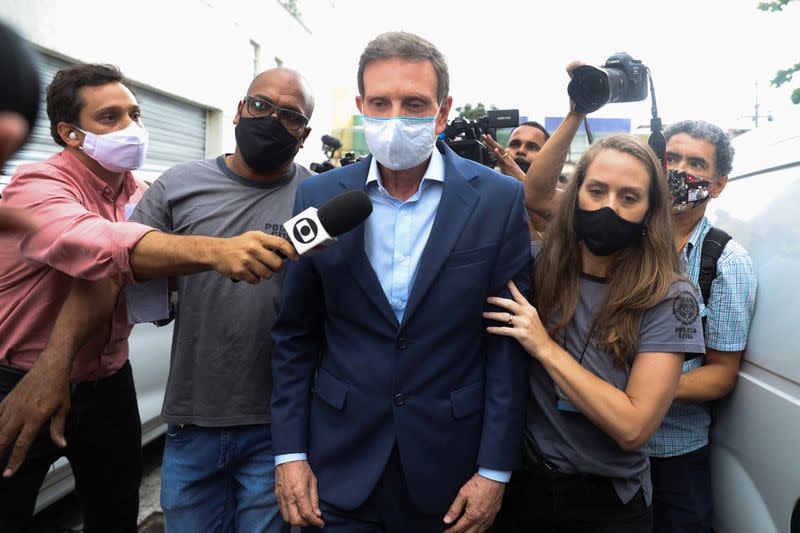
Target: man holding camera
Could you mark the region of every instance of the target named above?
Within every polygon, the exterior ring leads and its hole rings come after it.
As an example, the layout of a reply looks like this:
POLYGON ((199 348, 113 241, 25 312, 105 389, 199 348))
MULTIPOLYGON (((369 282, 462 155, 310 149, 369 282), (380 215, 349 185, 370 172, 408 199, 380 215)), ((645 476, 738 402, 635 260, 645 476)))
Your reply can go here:
MULTIPOLYGON (((694 286, 703 318, 706 355, 689 359, 685 362, 674 403, 650 442, 654 521, 656 533, 709 532, 711 523, 712 501, 708 441, 711 416, 709 403, 727 395, 734 387, 752 316, 757 286, 755 274, 747 251, 723 232, 719 233, 704 215, 708 202, 722 193, 732 166, 734 152, 727 134, 708 122, 688 120, 671 125, 665 131, 667 179, 673 200, 673 214, 675 222, 675 243, 683 271, 694 286), (707 273, 701 274, 702 264, 714 265, 707 273)), ((574 101, 571 111, 549 141, 536 166, 526 176, 526 202, 529 209, 545 217, 553 212, 561 196, 556 184, 570 144, 587 111, 593 111, 610 101, 636 101, 646 97, 647 86, 630 82, 631 72, 621 68, 608 69, 609 75, 627 78, 626 86, 635 90, 625 95, 598 94, 577 83, 570 83, 570 96, 574 101)), ((597 69, 574 62, 566 68, 574 80, 579 68, 583 69, 581 76, 597 76, 597 69)))
POLYGON ((273 419, 276 459, 276 491, 284 517, 293 524, 345 533, 378 531, 472 533, 486 530, 498 510, 511 471, 519 462, 527 362, 521 348, 511 339, 488 335, 481 314, 488 296, 509 293, 504 284, 511 278, 525 292, 530 284, 530 252, 521 184, 473 161, 463 159, 435 137, 444 130, 450 106, 449 75, 443 56, 432 44, 413 34, 391 31, 368 43, 359 63, 357 106, 363 115, 370 158, 307 180, 298 188, 295 212, 321 204, 344 189, 365 190, 375 208, 363 226, 341 236, 337 245, 311 257, 304 257, 287 269, 280 313, 273 329, 273 419))
MULTIPOLYGON (((528 121, 521 124, 512 131, 505 149, 494 140, 491 135, 484 134, 481 139, 493 153, 497 161, 497 167, 500 172, 524 182, 525 175, 534 162, 545 143, 550 137, 549 133, 540 123, 533 121, 528 121)), ((548 220, 535 213, 530 213, 529 222, 529 228, 532 240, 538 240, 541 234, 547 227, 548 220)))
POLYGON ((505 149, 501 146, 489 135, 483 135, 482 139, 486 145, 494 154, 498 162, 497 167, 502 173, 523 181, 525 175, 534 162, 545 143, 551 137, 548 131, 539 123, 535 121, 526 121, 514 129, 510 135, 505 149))

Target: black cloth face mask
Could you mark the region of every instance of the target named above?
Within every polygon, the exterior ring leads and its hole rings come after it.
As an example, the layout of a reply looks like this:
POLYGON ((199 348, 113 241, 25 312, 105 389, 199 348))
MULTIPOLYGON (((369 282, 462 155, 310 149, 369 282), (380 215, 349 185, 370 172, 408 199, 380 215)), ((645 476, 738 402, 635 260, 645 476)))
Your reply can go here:
POLYGON ((598 210, 588 211, 576 207, 576 232, 578 236, 595 256, 608 256, 626 247, 644 236, 645 228, 644 223, 636 223, 625 220, 609 207, 605 207, 598 210))
POLYGON ((300 140, 290 134, 277 117, 267 116, 268 117, 250 118, 241 117, 235 129, 235 134, 237 145, 246 164, 256 172, 269 172, 277 169, 291 159, 298 152, 300 140))

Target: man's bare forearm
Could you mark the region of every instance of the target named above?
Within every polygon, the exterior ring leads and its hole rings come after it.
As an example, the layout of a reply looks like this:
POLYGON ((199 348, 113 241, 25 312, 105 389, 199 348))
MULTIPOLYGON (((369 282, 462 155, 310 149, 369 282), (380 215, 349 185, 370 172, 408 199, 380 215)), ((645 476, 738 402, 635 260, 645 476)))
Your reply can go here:
POLYGON ((130 253, 130 264, 135 276, 139 280, 145 280, 163 277, 190 274, 209 270, 213 268, 212 256, 210 252, 222 239, 204 236, 177 236, 159 232, 149 232, 141 239, 130 253))
POLYGON ((283 267, 284 258, 298 260, 298 255, 291 243, 281 237, 258 231, 250 231, 237 236, 226 238, 202 236, 173 235, 159 232, 151 232, 142 237, 130 254, 130 263, 135 279, 142 280, 191 274, 212 270, 216 271, 224 276, 253 283, 269 278, 275 272, 280 271, 283 267))
POLYGON ((116 282, 109 278, 93 281, 76 278, 73 282, 71 290, 59 313, 47 344, 39 359, 44 361, 68 363, 71 368, 71 363, 76 354, 98 328, 107 324, 116 306, 121 288, 116 282))
POLYGON ((675 400, 686 402, 705 402, 717 400, 727 395, 734 388, 737 378, 742 352, 721 352, 707 348, 706 360, 704 365, 682 374, 676 394, 675 400))

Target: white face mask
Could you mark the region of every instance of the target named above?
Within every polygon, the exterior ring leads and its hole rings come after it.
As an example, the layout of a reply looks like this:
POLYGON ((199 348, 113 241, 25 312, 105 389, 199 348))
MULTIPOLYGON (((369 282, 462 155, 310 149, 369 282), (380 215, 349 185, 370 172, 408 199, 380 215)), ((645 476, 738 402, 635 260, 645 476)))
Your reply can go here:
POLYGON ((381 118, 362 115, 365 137, 371 153, 380 164, 392 170, 404 170, 420 165, 430 156, 434 148, 436 137, 436 116, 419 118, 411 117, 403 117, 381 118))
POLYGON ((127 128, 104 134, 97 134, 75 127, 85 135, 82 150, 104 168, 112 172, 124 172, 139 168, 144 162, 148 147, 149 135, 146 129, 140 126, 136 122, 132 122, 127 128))

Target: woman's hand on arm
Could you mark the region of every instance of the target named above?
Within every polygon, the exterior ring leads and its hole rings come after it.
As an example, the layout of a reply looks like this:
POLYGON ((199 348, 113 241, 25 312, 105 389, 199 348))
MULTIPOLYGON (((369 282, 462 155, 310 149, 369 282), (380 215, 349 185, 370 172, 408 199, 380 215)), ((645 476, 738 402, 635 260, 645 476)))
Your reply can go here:
POLYGON ((516 338, 531 356, 540 362, 553 380, 576 407, 593 423, 614 439, 622 449, 629 451, 637 449, 644 445, 660 424, 674 398, 681 372, 683 354, 650 352, 637 354, 625 390, 621 390, 587 370, 570 354, 553 341, 544 327, 537 312, 510 282, 509 286, 514 300, 493 297, 487 300, 505 311, 483 313, 485 318, 498 321, 506 325, 487 327, 488 332, 516 338))

